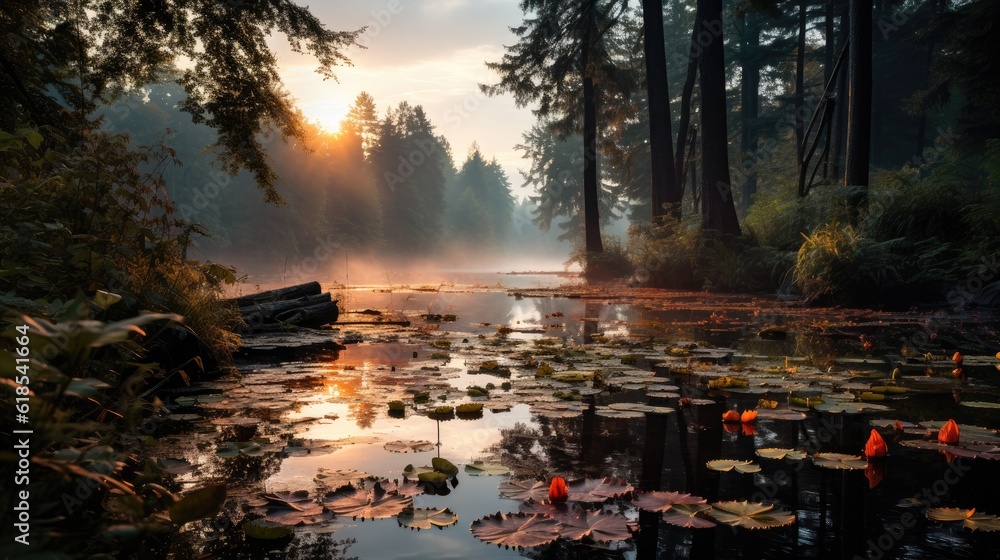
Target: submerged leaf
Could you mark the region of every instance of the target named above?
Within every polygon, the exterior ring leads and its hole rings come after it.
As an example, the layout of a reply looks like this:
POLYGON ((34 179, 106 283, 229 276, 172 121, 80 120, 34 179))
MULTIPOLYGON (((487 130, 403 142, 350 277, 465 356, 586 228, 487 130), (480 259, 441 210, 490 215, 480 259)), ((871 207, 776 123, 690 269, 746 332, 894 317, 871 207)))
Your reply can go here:
POLYGON ((397 515, 397 521, 400 526, 418 530, 436 527, 440 529, 458 523, 458 515, 447 508, 415 508, 410 507, 405 509, 397 515))
POLYGON ((422 452, 430 451, 434 449, 434 444, 425 440, 409 440, 405 441, 395 441, 384 444, 384 449, 388 451, 397 453, 422 452))
POLYGON ((284 538, 290 536, 294 531, 293 527, 264 519, 254 519, 243 524, 243 530, 246 535, 251 538, 263 540, 274 540, 284 538))
POLYGON ((172 522, 179 524, 183 524, 200 519, 213 516, 220 511, 227 494, 226 486, 222 484, 214 484, 193 491, 182 498, 169 507, 169 515, 172 522))

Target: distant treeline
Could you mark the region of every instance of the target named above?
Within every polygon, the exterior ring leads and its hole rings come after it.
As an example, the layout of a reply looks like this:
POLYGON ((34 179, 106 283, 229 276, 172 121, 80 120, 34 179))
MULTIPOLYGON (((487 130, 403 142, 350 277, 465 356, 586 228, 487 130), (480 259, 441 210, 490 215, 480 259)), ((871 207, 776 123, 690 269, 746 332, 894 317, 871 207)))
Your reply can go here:
POLYGON ((474 143, 460 165, 456 165, 451 145, 435 129, 421 106, 403 102, 379 115, 374 98, 365 93, 360 94, 338 131, 330 132, 305 123, 306 141, 286 141, 271 133, 258 136, 278 177, 275 187, 284 204, 265 203, 252 174, 245 171, 231 176, 220 168, 210 147, 217 142, 212 128, 195 122, 179 108, 185 95, 181 86, 168 82, 154 84, 106 109, 102 127, 128 132, 135 147, 162 144, 173 150, 175 162, 161 162, 155 172, 163 174, 168 199, 181 219, 201 225, 209 235, 195 240, 195 249, 204 256, 271 270, 316 254, 334 256, 349 251, 404 257, 429 258, 471 249, 507 250, 517 246, 529 247, 533 255, 567 253, 553 235, 543 235, 535 224, 537 205, 529 200, 517 201, 512 194, 510 181, 499 163, 486 155, 474 143))

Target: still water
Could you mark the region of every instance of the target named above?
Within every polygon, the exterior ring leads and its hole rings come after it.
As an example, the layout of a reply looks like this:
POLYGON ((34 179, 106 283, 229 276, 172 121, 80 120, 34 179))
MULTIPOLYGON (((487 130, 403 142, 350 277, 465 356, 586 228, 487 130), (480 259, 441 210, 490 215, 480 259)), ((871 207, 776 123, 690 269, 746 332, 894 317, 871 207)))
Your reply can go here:
POLYGON ((192 463, 194 470, 177 477, 182 490, 210 480, 227 480, 231 498, 219 519, 191 527, 159 552, 177 558, 359 558, 363 559, 486 558, 997 558, 1000 536, 927 519, 929 507, 960 507, 1000 515, 994 490, 1000 462, 982 457, 948 457, 934 450, 902 445, 893 438, 921 439, 918 427, 905 434, 883 431, 891 451, 885 460, 856 471, 821 468, 809 460, 768 460, 756 455, 763 447, 860 454, 875 418, 915 422, 954 419, 963 425, 1000 428, 1000 410, 966 404, 1000 402, 994 354, 999 348, 996 317, 969 310, 896 313, 810 309, 764 297, 563 289, 557 294, 545 290, 568 280, 552 275, 449 275, 433 283, 331 286, 346 311, 375 310, 387 319, 409 319, 411 326, 359 324, 375 316, 345 312, 338 330, 252 337, 238 360, 241 376, 201 384, 176 411, 199 416, 186 430, 161 438, 160 454, 192 463), (656 513, 640 512, 626 499, 611 500, 602 507, 627 517, 636 532, 631 539, 609 544, 565 541, 516 551, 481 542, 469 531, 472 521, 496 512, 516 512, 523 502, 500 497, 497 486, 508 477, 620 478, 639 489, 689 492, 712 503, 733 500, 769 503, 796 515, 792 525, 756 531, 724 525, 709 529, 688 529, 665 524, 656 513), (478 459, 510 468, 510 475, 472 476, 463 470, 437 495, 414 496, 417 508, 447 508, 459 517, 455 525, 416 531, 400 526, 395 518, 362 521, 343 516, 300 526, 292 538, 271 542, 245 538, 239 525, 263 514, 259 506, 263 493, 303 490, 318 498, 323 494, 321 472, 356 469, 389 479, 402 479, 406 465, 427 466, 434 457, 446 457, 461 468, 478 459), (879 402, 875 412, 841 413, 804 408, 801 419, 761 418, 751 425, 723 425, 720 415, 728 409, 755 409, 760 398, 784 402, 796 389, 851 400, 864 384, 896 384, 908 391, 879 402), (561 371, 599 371, 608 380, 600 390, 535 377, 541 362, 561 371), (424 390, 436 404, 485 403, 481 415, 436 419, 412 397, 424 390), (598 413, 609 403, 637 403, 672 407, 675 412, 619 417, 598 413), (753 461, 761 471, 747 474, 709 470, 705 463, 719 458, 753 461), (709 389, 707 379, 748 375, 755 381, 748 390, 709 389), (215 452, 224 441, 261 443, 260 453, 226 457, 215 452), (581 391, 572 414, 552 413, 553 391, 581 391), (946 357, 956 350, 966 353, 965 383, 953 380, 946 357), (400 454, 385 449, 387 442, 419 440, 433 444, 426 450, 400 454), (397 399, 408 405, 402 416, 390 414, 387 403, 397 399), (489 387, 489 398, 468 396, 467 387, 489 387), (906 362, 896 381, 888 379, 894 361, 906 362), (648 376, 644 382, 613 383, 636 373, 648 376), (424 320, 426 314, 455 315, 455 321, 424 320), (362 342, 336 347, 353 330, 362 342))

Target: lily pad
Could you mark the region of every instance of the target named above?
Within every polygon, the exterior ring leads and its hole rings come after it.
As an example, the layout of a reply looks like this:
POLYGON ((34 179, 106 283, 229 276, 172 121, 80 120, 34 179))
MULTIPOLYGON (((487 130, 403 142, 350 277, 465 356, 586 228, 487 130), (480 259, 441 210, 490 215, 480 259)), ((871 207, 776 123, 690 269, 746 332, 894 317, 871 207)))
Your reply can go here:
POLYGON ((615 513, 606 513, 598 511, 580 510, 576 516, 562 516, 558 520, 561 524, 560 536, 569 540, 578 541, 588 537, 597 542, 609 542, 627 540, 632 536, 629 527, 628 520, 624 515, 615 513))
POLYGON ((640 509, 655 512, 666 512, 679 505, 693 505, 706 503, 705 499, 700 497, 678 492, 662 491, 651 491, 638 494, 633 500, 633 505, 640 509))
POLYGON ((473 476, 485 476, 504 475, 510 473, 510 469, 501 464, 487 463, 480 461, 473 461, 473 462, 465 466, 465 472, 473 476))
POLYGON ((502 514, 498 512, 472 522, 470 529, 473 535, 485 542, 511 548, 535 547, 547 544, 557 539, 560 535, 561 526, 559 522, 549 517, 536 514, 532 515, 517 513, 502 514))
POLYGON ((451 476, 457 475, 459 471, 458 467, 448 460, 440 457, 434 457, 432 460, 432 465, 435 471, 451 476))
POLYGON ((428 529, 435 527, 441 529, 448 526, 455 525, 458 521, 458 515, 447 508, 414 508, 410 507, 405 509, 397 515, 397 521, 399 526, 417 530, 428 529))
POLYGON ((396 453, 423 452, 434 450, 434 444, 425 440, 406 440, 404 441, 398 441, 388 442, 383 446, 385 450, 396 453))
POLYGON ((784 526, 794 523, 795 515, 789 512, 775 508, 774 504, 755 503, 734 501, 713 503, 712 508, 708 514, 721 523, 749 529, 766 529, 784 526))
POLYGON ((323 506, 338 515, 349 516, 355 519, 378 519, 396 516, 405 509, 412 507, 413 498, 396 492, 386 492, 379 483, 370 490, 360 489, 349 486, 328 493, 322 498, 323 506))
POLYGON ((724 459, 720 459, 706 462, 706 467, 712 470, 723 472, 728 472, 734 469, 740 473, 753 473, 760 472, 761 468, 760 466, 750 461, 745 461, 724 459))
POLYGON ((778 460, 786 459, 791 460, 800 460, 806 457, 806 452, 794 449, 774 448, 764 448, 756 450, 756 454, 762 458, 778 460))
POLYGON ((501 497, 515 500, 524 501, 532 500, 539 501, 546 499, 548 496, 548 484, 542 481, 538 481, 531 479, 523 480, 509 479, 501 482, 498 486, 498 490, 501 497))
POLYGON ((711 510, 711 506, 704 504, 676 504, 666 513, 662 517, 665 523, 676 526, 688 528, 711 528, 716 526, 716 523, 703 517, 703 514, 711 510))
POLYGON ((977 513, 975 509, 947 508, 931 508, 926 511, 927 518, 942 522, 962 522, 963 526, 975 531, 991 532, 1000 530, 1000 517, 992 515, 977 513))
POLYGON ((963 406, 974 408, 993 409, 1000 409, 1000 403, 995 402, 973 401, 964 401, 960 403, 963 406))
POLYGON ((324 468, 319 468, 314 478, 318 482, 330 487, 337 488, 361 480, 375 478, 369 473, 355 469, 341 470, 336 470, 324 468))
POLYGON ((623 480, 610 477, 606 477, 602 479, 578 479, 567 482, 569 493, 568 499, 572 501, 594 503, 602 502, 628 494, 634 491, 633 487, 623 480))
POLYGON ((852 470, 858 470, 866 468, 868 464, 867 460, 863 456, 835 453, 818 453, 812 456, 813 462, 816 466, 829 469, 852 470))

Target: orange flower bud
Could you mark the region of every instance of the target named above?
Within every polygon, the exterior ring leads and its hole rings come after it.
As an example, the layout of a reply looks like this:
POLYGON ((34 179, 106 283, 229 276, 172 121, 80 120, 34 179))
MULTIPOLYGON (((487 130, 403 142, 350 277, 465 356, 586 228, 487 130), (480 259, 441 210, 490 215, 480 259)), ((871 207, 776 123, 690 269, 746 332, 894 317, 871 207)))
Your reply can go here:
POLYGON ((960 431, 956 422, 952 418, 940 429, 938 436, 938 441, 942 443, 952 444, 958 442, 960 438, 960 431))
POLYGON ((877 430, 871 429, 870 437, 866 444, 864 455, 869 458, 884 457, 887 453, 888 449, 886 443, 877 430))
POLYGON ((957 364, 961 364, 963 361, 963 355, 959 352, 955 352, 952 357, 952 360, 957 364))
POLYGON ((550 502, 555 503, 563 503, 567 501, 568 497, 568 487, 563 477, 554 477, 551 481, 548 494, 550 502))
POLYGON ((741 415, 737 410, 733 409, 725 412, 722 416, 723 422, 741 422, 741 415))

